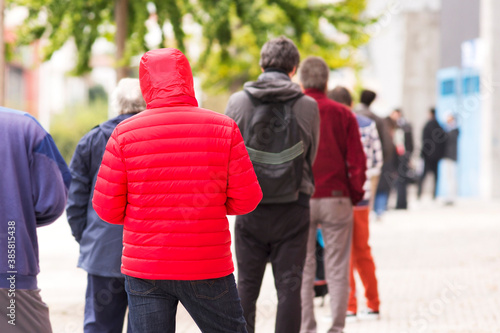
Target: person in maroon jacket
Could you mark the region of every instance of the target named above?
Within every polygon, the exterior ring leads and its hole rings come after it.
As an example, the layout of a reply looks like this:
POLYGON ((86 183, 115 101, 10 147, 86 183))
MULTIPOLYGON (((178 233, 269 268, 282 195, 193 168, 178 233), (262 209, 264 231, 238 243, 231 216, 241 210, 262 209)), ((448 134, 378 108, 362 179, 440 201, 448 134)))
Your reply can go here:
POLYGON ((353 222, 353 206, 362 200, 364 195, 363 185, 366 179, 366 159, 360 137, 359 128, 355 115, 345 106, 327 98, 326 92, 329 73, 329 69, 325 61, 318 57, 309 57, 304 61, 299 70, 300 80, 304 93, 317 101, 320 114, 320 139, 317 156, 313 166, 313 171, 316 188, 310 203, 311 217, 306 260, 301 292, 302 300, 302 320, 301 333, 316 333, 316 322, 314 316, 314 281, 316 269, 315 251, 316 247, 316 229, 321 225, 325 246, 325 269, 326 279, 329 287, 331 312, 333 321, 329 333, 341 333, 344 329, 349 289, 349 269, 353 222))
POLYGON ((96 212, 105 222, 124 225, 122 261, 121 271, 125 276, 125 286, 128 296, 131 326, 134 332, 148 333, 157 332, 175 332, 175 313, 180 301, 203 332, 247 332, 245 321, 233 274, 234 268, 230 246, 231 240, 227 215, 247 214, 256 208, 262 197, 262 193, 238 127, 234 121, 227 116, 198 107, 194 93, 192 72, 187 58, 179 50, 168 48, 149 51, 142 57, 139 72, 142 94, 147 104, 147 110, 118 124, 108 141, 94 189, 93 206, 96 212))

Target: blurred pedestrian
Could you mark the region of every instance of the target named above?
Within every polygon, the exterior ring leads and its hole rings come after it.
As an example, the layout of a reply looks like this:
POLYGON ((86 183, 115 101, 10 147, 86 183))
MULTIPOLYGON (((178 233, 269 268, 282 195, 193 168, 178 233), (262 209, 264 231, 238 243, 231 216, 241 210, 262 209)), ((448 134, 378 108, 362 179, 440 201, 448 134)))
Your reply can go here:
POLYGON ((408 205, 407 198, 407 186, 414 181, 415 177, 411 163, 411 156, 414 150, 413 133, 411 124, 404 118, 401 109, 395 109, 391 114, 392 119, 396 122, 397 126, 394 136, 394 140, 396 147, 397 155, 399 160, 398 163, 397 177, 395 185, 397 193, 396 209, 407 209, 408 205))
POLYGON ((234 269, 230 247, 231 239, 227 215, 246 214, 256 207, 262 196, 260 188, 237 125, 228 117, 199 107, 195 98, 191 68, 185 55, 177 49, 168 48, 149 51, 142 56, 139 68, 141 90, 148 109, 118 124, 108 141, 96 182, 92 203, 96 212, 105 222, 124 225, 122 263, 121 271, 125 276, 125 286, 128 296, 131 327, 134 332, 174 332, 177 306, 180 301, 203 332, 246 332, 245 322, 233 274, 234 269))
POLYGON ((454 115, 450 113, 447 117, 446 132, 446 141, 444 154, 442 162, 442 169, 446 179, 446 188, 444 201, 446 205, 453 205, 456 199, 457 193, 457 164, 458 140, 459 132, 454 115))
POLYGON ((429 119, 424 127, 422 137, 422 141, 421 158, 423 159, 424 165, 423 171, 419 179, 417 197, 420 199, 422 193, 423 183, 428 173, 432 173, 434 177, 433 186, 433 198, 435 199, 437 194, 438 170, 438 163, 444 155, 446 140, 446 134, 436 119, 436 115, 435 108, 431 108, 429 112, 429 119))
MULTIPOLYGON (((387 126, 387 121, 380 117, 373 112, 371 108, 372 103, 376 100, 377 94, 371 90, 365 89, 361 91, 360 103, 354 107, 354 113, 367 117, 375 122, 381 144, 382 145, 383 159, 385 163, 392 161, 394 152, 392 138, 390 134, 390 130, 387 126)), ((374 207, 374 200, 376 199, 376 195, 381 176, 372 176, 371 191, 373 195, 370 203, 370 207, 374 207)))
POLYGON ((397 181, 398 177, 399 161, 395 143, 394 141, 397 128, 397 123, 394 117, 394 113, 383 119, 385 129, 388 133, 388 138, 385 143, 386 147, 385 151, 385 155, 381 171, 380 179, 376 191, 374 203, 374 210, 378 221, 381 220, 383 214, 387 211, 389 196, 397 181))
MULTIPOLYGON (((91 204, 96 178, 108 140, 117 125, 146 108, 138 79, 121 79, 112 96, 112 103, 114 111, 119 115, 95 127, 80 140, 77 146, 70 165, 72 177, 67 208, 67 217, 73 234, 80 247, 80 255, 77 265, 87 272, 87 288, 85 300, 84 333, 90 333, 102 332, 117 333, 122 332, 127 305, 127 296, 124 286, 125 280, 120 271, 122 248, 123 226, 106 223, 99 218, 91 204)), ((132 332, 129 321, 127 332, 132 332)))
POLYGON ((317 157, 313 165, 313 171, 316 189, 311 201, 311 219, 302 287, 302 333, 316 332, 316 322, 314 314, 314 284, 316 268, 316 230, 320 224, 325 246, 324 254, 325 272, 330 298, 330 305, 332 317, 332 325, 328 332, 333 333, 341 333, 345 326, 349 289, 349 269, 352 241, 353 219, 353 207, 363 199, 364 193, 363 187, 366 179, 366 158, 363 149, 358 124, 355 116, 350 109, 326 97, 326 92, 330 69, 321 57, 309 57, 301 65, 299 72, 301 84, 305 94, 314 98, 318 103, 321 121, 320 126, 320 140, 317 157))
MULTIPOLYGON (((378 284, 375 272, 375 266, 369 243, 369 217, 370 209, 369 205, 371 182, 372 177, 380 175, 381 169, 383 163, 381 146, 376 127, 375 122, 368 118, 358 114, 356 115, 361 135, 361 140, 366 157, 367 164, 366 175, 366 180, 364 186, 365 194, 362 201, 357 204, 353 209, 353 241, 350 264, 350 273, 349 284, 350 288, 346 319, 348 321, 359 318, 366 319, 371 318, 378 319, 380 315, 379 309, 380 305, 378 290, 378 284), (362 312, 358 312, 358 307, 356 293, 356 285, 354 275, 354 271, 358 272, 365 290, 365 296, 367 300, 367 309, 362 312)), ((352 106, 352 98, 350 92, 344 87, 339 86, 328 93, 328 97, 351 108, 352 106)))
POLYGON ((28 332, 47 333, 52 332, 48 307, 42 300, 37 283, 37 276, 39 272, 39 252, 37 234, 37 228, 51 224, 64 212, 71 176, 68 168, 52 138, 32 116, 27 113, 0 107, 0 137, 2 144, 0 148, 0 215, 3 220, 0 224, 0 245, 2 257, 0 261, 0 305, 3 311, 0 321, 0 333, 28 332))
POLYGON ((317 103, 311 98, 303 95, 299 85, 291 81, 299 63, 300 57, 297 47, 289 38, 279 37, 266 42, 261 50, 260 66, 263 72, 256 82, 246 82, 243 90, 232 95, 226 108, 226 114, 235 120, 241 131, 263 191, 263 201, 252 213, 236 218, 235 233, 235 245, 238 264, 238 287, 249 333, 255 332, 256 304, 267 263, 271 261, 278 298, 275 333, 298 333, 300 329, 301 315, 300 288, 306 252, 307 240, 309 229, 309 200, 314 191, 314 182, 311 167, 317 152, 319 132, 319 116, 317 103))

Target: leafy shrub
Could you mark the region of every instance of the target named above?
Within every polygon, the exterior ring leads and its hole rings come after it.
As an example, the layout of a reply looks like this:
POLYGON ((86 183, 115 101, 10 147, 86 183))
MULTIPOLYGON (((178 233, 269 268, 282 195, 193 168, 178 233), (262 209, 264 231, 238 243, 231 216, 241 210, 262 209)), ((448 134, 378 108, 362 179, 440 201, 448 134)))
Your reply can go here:
POLYGON ((94 127, 108 119, 108 106, 106 102, 100 99, 88 105, 80 105, 72 107, 59 114, 53 115, 51 120, 50 133, 52 136, 63 157, 66 161, 69 164, 77 144, 84 135, 94 127))

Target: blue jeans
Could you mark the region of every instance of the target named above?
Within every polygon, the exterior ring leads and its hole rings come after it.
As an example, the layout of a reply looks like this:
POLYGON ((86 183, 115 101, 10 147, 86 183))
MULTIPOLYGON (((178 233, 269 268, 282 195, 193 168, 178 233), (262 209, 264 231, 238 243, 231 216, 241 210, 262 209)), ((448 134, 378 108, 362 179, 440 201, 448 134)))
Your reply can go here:
MULTIPOLYGON (((86 296, 84 322, 84 333, 91 333, 103 332, 110 333, 121 333, 127 308, 127 294, 124 287, 125 278, 105 277, 96 275, 88 274, 88 282, 86 296)), ((129 333, 133 332, 128 324, 127 331, 129 333)))
POLYGON ((374 202, 374 210, 376 214, 378 217, 382 216, 385 211, 387 211, 389 192, 379 191, 376 194, 374 202))
POLYGON ((202 332, 212 333, 247 333, 244 317, 233 274, 224 277, 215 279, 185 281, 179 280, 148 280, 126 276, 126 290, 128 294, 129 310, 129 318, 133 330, 142 333, 153 333, 157 332, 174 333, 177 306, 180 301, 194 320, 202 332))

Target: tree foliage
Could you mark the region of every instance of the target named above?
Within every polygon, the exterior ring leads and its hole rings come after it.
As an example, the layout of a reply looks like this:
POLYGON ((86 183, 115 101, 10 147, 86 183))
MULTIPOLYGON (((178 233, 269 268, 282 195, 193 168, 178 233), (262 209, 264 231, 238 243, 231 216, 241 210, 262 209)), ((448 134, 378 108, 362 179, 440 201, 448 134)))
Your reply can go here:
POLYGON ((94 127, 108 119, 108 105, 106 101, 102 99, 97 99, 87 105, 79 105, 68 108, 61 113, 57 114, 52 117, 50 128, 50 132, 58 148, 66 162, 69 164, 76 147, 81 138, 94 127))
MULTIPOLYGON (((216 90, 238 87, 244 81, 255 78, 260 71, 258 64, 260 47, 270 38, 284 35, 294 40, 299 47, 302 56, 313 55, 322 56, 332 68, 346 66, 360 66, 353 51, 369 40, 364 28, 374 20, 363 17, 366 0, 321 1, 305 0, 154 0, 147 2, 140 0, 128 0, 128 35, 125 57, 120 64, 127 64, 132 56, 139 55, 149 49, 145 37, 148 31, 145 23, 152 13, 147 9, 155 8, 155 16, 160 27, 171 26, 173 39, 167 29, 162 29, 160 44, 152 47, 176 47, 185 52, 197 43, 193 37, 186 33, 189 21, 202 27, 201 55, 196 59, 191 59, 196 74, 203 78, 204 86, 216 90)), ((82 74, 90 69, 89 64, 92 46, 99 36, 113 41, 114 29, 114 1, 98 0, 9 0, 12 4, 29 7, 29 16, 19 30, 20 43, 29 43, 44 36, 49 41, 43 52, 46 60, 69 39, 73 38, 78 50, 78 59, 75 69, 75 74, 82 74)))

